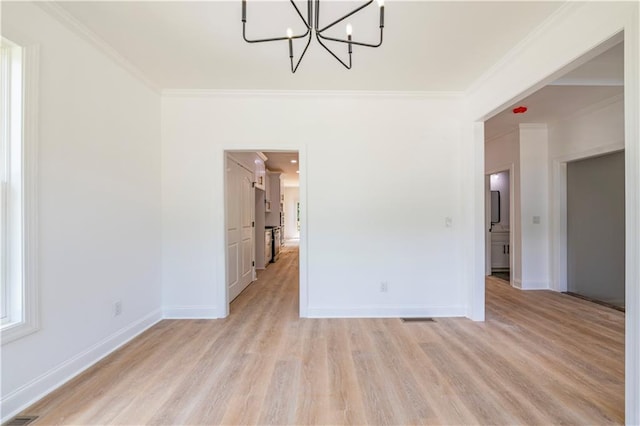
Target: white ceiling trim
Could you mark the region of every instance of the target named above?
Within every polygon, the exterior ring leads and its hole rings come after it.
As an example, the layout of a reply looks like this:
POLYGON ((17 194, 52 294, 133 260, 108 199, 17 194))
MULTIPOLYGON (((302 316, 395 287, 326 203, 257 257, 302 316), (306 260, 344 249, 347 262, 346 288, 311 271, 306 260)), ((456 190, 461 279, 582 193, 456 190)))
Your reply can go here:
POLYGON ((420 99, 459 100, 465 97, 465 92, 447 91, 339 91, 317 90, 228 90, 206 89, 165 89, 161 91, 162 97, 202 97, 206 98, 215 97, 346 97, 350 98, 367 97, 376 97, 402 99, 420 99))
POLYGON ((153 91, 159 94, 160 90, 144 73, 124 57, 114 48, 103 39, 64 9, 53 1, 38 1, 34 3, 63 25, 65 27, 89 43, 121 67, 131 75, 136 78, 153 91))
POLYGON ((624 86, 624 80, 615 78, 561 78, 549 84, 555 86, 624 86))
POLYGON ((547 123, 519 123, 517 128, 524 129, 534 129, 532 130, 541 129, 547 129, 548 127, 547 123))
POLYGON ((624 93, 622 93, 605 99, 577 110, 570 114, 559 117, 555 120, 548 122, 550 128, 560 122, 574 119, 581 116, 596 112, 609 106, 613 104, 624 100, 624 93))
POLYGON ((485 143, 488 143, 493 141, 499 139, 516 132, 519 130, 517 126, 515 124, 514 126, 495 135, 489 138, 485 138, 485 143))
POLYGON ((553 25, 559 20, 571 14, 577 9, 583 6, 582 2, 568 1, 561 6, 539 25, 524 38, 521 40, 499 60, 469 86, 465 93, 469 96, 480 87, 495 74, 498 70, 502 70, 506 65, 516 60, 523 52, 527 50, 530 44, 538 39, 540 34, 545 32, 549 27, 553 25))

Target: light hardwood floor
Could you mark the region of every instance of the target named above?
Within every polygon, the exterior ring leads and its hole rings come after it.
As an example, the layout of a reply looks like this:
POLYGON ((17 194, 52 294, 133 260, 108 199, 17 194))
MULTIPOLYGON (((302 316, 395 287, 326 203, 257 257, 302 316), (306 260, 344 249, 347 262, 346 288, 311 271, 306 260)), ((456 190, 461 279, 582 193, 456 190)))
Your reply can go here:
POLYGON ((23 413, 41 416, 37 424, 398 424, 603 424, 624 422, 624 314, 589 302, 548 291, 521 292, 496 279, 487 279, 487 321, 479 324, 463 318, 437 319, 435 323, 404 323, 397 319, 298 319, 297 249, 289 249, 232 303, 230 316, 222 320, 165 320, 23 413))

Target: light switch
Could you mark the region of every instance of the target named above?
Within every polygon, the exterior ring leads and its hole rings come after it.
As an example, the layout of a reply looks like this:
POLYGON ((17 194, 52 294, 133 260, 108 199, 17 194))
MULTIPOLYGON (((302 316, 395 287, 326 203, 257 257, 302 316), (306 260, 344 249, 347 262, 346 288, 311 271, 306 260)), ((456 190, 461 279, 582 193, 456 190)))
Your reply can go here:
POLYGON ((450 217, 446 217, 445 220, 445 226, 449 228, 452 227, 452 218, 450 217))

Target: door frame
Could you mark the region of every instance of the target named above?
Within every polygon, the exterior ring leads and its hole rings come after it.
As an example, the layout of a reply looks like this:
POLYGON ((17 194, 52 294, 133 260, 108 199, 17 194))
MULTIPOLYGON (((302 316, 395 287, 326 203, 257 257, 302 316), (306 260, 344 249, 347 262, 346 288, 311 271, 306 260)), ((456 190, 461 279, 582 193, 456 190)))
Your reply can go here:
POLYGON ((551 218, 552 251, 551 256, 551 289, 561 292, 567 292, 568 274, 567 270, 568 254, 567 250, 568 244, 567 221, 567 163, 622 151, 624 151, 624 140, 595 148, 574 153, 552 159, 552 174, 551 193, 552 197, 551 218))
POLYGON ((222 194, 217 197, 218 202, 214 209, 214 218, 215 226, 225 237, 220 239, 215 251, 216 255, 213 264, 216 276, 214 288, 216 312, 216 317, 225 319, 229 314, 229 306, 227 282, 227 257, 226 248, 227 244, 226 225, 226 155, 228 151, 245 152, 298 152, 299 180, 300 220, 299 267, 299 316, 303 318, 308 316, 308 245, 307 222, 307 150, 304 144, 281 145, 277 146, 264 144, 237 143, 235 144, 224 144, 215 150, 213 164, 219 166, 221 171, 220 178, 213 189, 216 194, 222 194))

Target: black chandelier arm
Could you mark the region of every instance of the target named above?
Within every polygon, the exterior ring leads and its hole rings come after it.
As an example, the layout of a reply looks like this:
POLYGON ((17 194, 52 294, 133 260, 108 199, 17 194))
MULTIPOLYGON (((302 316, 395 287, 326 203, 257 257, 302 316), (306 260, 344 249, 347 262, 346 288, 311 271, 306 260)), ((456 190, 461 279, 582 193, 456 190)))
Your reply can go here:
POLYGON ((329 37, 325 36, 318 32, 316 32, 316 36, 324 40, 343 43, 353 45, 368 47, 374 47, 372 48, 380 47, 383 41, 383 29, 381 26, 380 31, 380 38, 378 44, 372 44, 350 40, 346 40, 329 37))
POLYGON ((352 66, 351 53, 350 51, 349 53, 349 63, 348 65, 341 59, 328 47, 323 43, 321 38, 317 32, 316 34, 316 38, 321 46, 326 50, 338 61, 346 68, 350 70, 352 66))
POLYGON ((295 68, 293 64, 293 57, 294 56, 290 55, 291 67, 292 74, 296 72, 310 44, 312 37, 310 33, 305 47, 302 53, 295 66, 295 68))
POLYGON ((311 25, 311 5, 308 6, 308 15, 309 22, 303 17, 297 6, 294 1, 295 0, 290 0, 298 15, 304 24, 307 29, 304 34, 297 35, 289 37, 287 36, 270 38, 262 39, 248 39, 246 36, 246 25, 247 17, 246 19, 247 0, 242 0, 242 12, 243 34, 243 38, 246 42, 251 43, 255 43, 277 41, 293 39, 298 39, 306 37, 310 34, 312 28, 311 25))
MULTIPOLYGON (((348 18, 371 4, 375 0, 370 0, 355 9, 347 14, 321 29, 318 29, 319 25, 319 6, 320 0, 316 0, 316 17, 315 28, 316 32, 321 33, 348 18)), ((383 13, 382 10, 383 7, 381 7, 381 14, 383 13)))
POLYGON ((307 31, 303 34, 299 35, 295 35, 291 37, 285 36, 272 38, 260 39, 248 39, 246 36, 246 22, 243 22, 243 38, 246 42, 251 43, 259 43, 264 42, 279 41, 293 39, 298 39, 307 37, 310 33, 310 28, 307 28, 307 31))
POLYGON ((296 11, 298 15, 308 29, 309 29, 310 31, 312 22, 311 21, 311 7, 309 4, 308 9, 308 21, 305 19, 297 6, 294 1, 295 0, 290 0, 290 2, 296 11))

